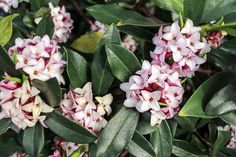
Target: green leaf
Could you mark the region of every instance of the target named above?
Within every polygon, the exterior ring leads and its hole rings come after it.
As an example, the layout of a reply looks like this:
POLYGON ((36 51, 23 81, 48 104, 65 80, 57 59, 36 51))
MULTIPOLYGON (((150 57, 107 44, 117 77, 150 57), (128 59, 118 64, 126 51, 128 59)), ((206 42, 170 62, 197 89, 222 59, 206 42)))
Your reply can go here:
POLYGON ((178 13, 176 14, 183 13, 183 1, 185 0, 150 0, 157 5, 159 7, 163 9, 171 11, 176 13, 178 13))
POLYGON ((74 51, 69 49, 65 49, 65 51, 67 55, 67 71, 70 81, 70 86, 73 88, 82 87, 87 81, 88 66, 86 61, 81 55, 74 51))
POLYGON ((105 45, 108 44, 112 43, 116 44, 120 44, 120 36, 118 31, 115 25, 113 23, 108 29, 104 36, 101 40, 96 49, 96 51, 93 60, 91 70, 92 79, 94 92, 95 95, 102 95, 106 94, 112 83, 114 79, 114 77, 111 72, 109 66, 108 61, 106 57, 105 49, 105 45))
POLYGON ((212 115, 221 115, 231 111, 236 110, 236 85, 232 84, 229 84, 217 92, 212 98, 209 102, 206 107, 206 110, 207 114, 212 115))
POLYGON ((143 135, 147 135, 155 131, 156 129, 156 127, 155 126, 151 126, 150 123, 150 116, 145 116, 145 117, 141 119, 140 117, 140 119, 137 126, 136 131, 137 131, 143 135))
POLYGON ((101 22, 106 24, 110 24, 115 23, 122 22, 121 25, 127 25, 142 26, 147 27, 152 26, 150 27, 163 25, 163 22, 162 22, 158 20, 154 20, 150 18, 145 17, 138 13, 133 11, 127 10, 122 8, 118 5, 114 4, 107 4, 103 5, 95 5, 88 8, 87 9, 88 12, 96 19, 101 22))
POLYGON ((62 95, 60 87, 56 78, 52 78, 47 81, 43 82, 45 81, 36 80, 32 80, 32 85, 38 89, 40 90, 40 94, 44 101, 49 105, 53 107, 55 107, 59 105, 61 101, 62 95))
POLYGON ((215 141, 213 146, 213 150, 211 154, 213 156, 215 156, 223 147, 229 140, 231 136, 231 133, 228 131, 224 131, 218 130, 218 133, 216 141, 215 141))
POLYGON ((201 21, 202 22, 208 22, 220 19, 221 17, 232 13, 235 12, 236 12, 236 1, 234 0, 206 0, 206 2, 203 14, 201 21))
POLYGON ((12 36, 13 32, 12 22, 14 18, 18 16, 18 14, 13 14, 8 16, 7 16, 1 19, 0 20, 0 27, 1 25, 0 34, 0 44, 1 46, 5 46, 10 40, 12 36))
POLYGON ((135 131, 139 117, 139 113, 131 109, 128 109, 124 107, 122 107, 122 109, 111 119, 107 125, 102 131, 97 143, 97 157, 105 157, 118 156, 126 146, 133 135, 135 131))
POLYGON ((106 45, 106 51, 109 64, 112 72, 115 77, 121 81, 125 81, 138 70, 142 67, 141 66, 138 60, 134 54, 127 49, 121 46, 117 45, 109 44, 111 45, 106 45))
POLYGON ((102 38, 104 34, 105 33, 99 32, 91 32, 81 36, 73 42, 70 46, 74 49, 80 51, 84 53, 94 53, 98 44, 102 38))
POLYGON ((232 72, 220 72, 211 77, 202 84, 194 93, 189 99, 179 113, 179 116, 201 117, 204 118, 215 118, 216 116, 211 115, 207 115, 205 111, 204 111, 206 106, 209 102, 216 92, 223 88, 227 85, 233 82, 235 82, 236 78, 236 73, 232 72))
POLYGON ((151 134, 150 141, 152 144, 157 157, 169 157, 171 156, 172 148, 172 137, 171 130, 167 122, 165 120, 163 121, 162 121, 160 125, 156 126, 156 131, 151 134))
POLYGON ((180 157, 207 157, 207 155, 202 154, 200 150, 198 150, 195 146, 190 143, 186 141, 178 140, 174 140, 173 143, 173 147, 172 152, 175 156, 180 157))
POLYGON ((198 25, 201 19, 203 12, 205 6, 206 0, 184 0, 184 17, 187 18, 191 19, 194 23, 196 25, 198 25))
POLYGON ((80 125, 67 118, 60 114, 54 111, 48 115, 46 121, 45 119, 45 123, 48 127, 51 130, 56 134, 61 137, 68 141, 70 141, 76 143, 84 144, 91 143, 97 138, 86 129, 80 125))
POLYGON ((132 138, 127 145, 126 148, 129 152, 130 153, 135 156, 138 157, 151 157, 155 156, 155 153, 153 147, 147 139, 138 132, 136 130, 132 138))
POLYGON ((23 139, 22 141, 25 152, 33 157, 39 157, 41 152, 43 149, 45 141, 44 136, 44 128, 41 124, 37 123, 34 127, 30 127, 25 129, 23 135, 23 139))
POLYGON ((236 111, 235 111, 228 113, 220 116, 221 119, 227 123, 232 124, 230 125, 236 126, 236 117, 235 119, 236 115, 236 111))
POLYGON ((29 0, 31 7, 32 11, 36 11, 40 9, 42 7, 48 7, 48 3, 50 2, 55 6, 57 6, 59 2, 59 0, 29 0))
POLYGON ((83 145, 81 146, 70 155, 69 157, 79 157, 84 153, 88 151, 88 145, 83 145))
POLYGON ((51 18, 52 17, 46 16, 48 17, 44 17, 39 23, 36 29, 36 34, 42 37, 45 35, 47 35, 51 38, 53 37, 54 31, 54 24, 51 18))
POLYGON ((10 124, 11 120, 9 119, 4 119, 0 120, 0 135, 4 134, 10 127, 10 124))

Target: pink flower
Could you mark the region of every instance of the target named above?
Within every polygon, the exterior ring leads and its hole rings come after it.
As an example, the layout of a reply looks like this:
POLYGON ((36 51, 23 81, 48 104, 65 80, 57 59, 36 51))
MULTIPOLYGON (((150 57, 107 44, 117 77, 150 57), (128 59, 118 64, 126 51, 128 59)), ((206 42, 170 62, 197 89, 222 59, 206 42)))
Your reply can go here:
POLYGON ((38 79, 44 81, 46 81, 51 78, 57 78, 58 82, 63 84, 65 83, 62 75, 66 62, 62 60, 62 55, 59 51, 59 47, 57 45, 55 41, 49 39, 49 38, 46 34, 45 36, 41 38, 42 37, 37 36, 32 39, 25 39, 17 38, 15 42, 15 46, 11 47, 8 51, 8 52, 12 59, 16 59, 16 69, 21 69, 26 73, 28 74, 31 80, 34 79, 38 79))
POLYGON ((132 52, 135 52, 136 51, 138 47, 138 43, 135 41, 131 35, 127 35, 123 40, 121 43, 122 46, 128 49, 132 52))
POLYGON ((105 33, 107 30, 106 26, 104 26, 106 25, 98 21, 96 21, 92 24, 91 24, 90 28, 91 32, 98 32, 105 33))
POLYGON ((219 47, 222 43, 222 39, 223 39, 226 34, 227 36, 226 32, 219 30, 220 31, 216 31, 210 32, 208 33, 206 38, 207 42, 210 46, 217 47, 219 47))
POLYGON ((19 152, 16 152, 10 156, 8 157, 26 157, 27 155, 21 151, 17 151, 19 152))
POLYGON ((0 3, 0 8, 4 10, 4 12, 9 13, 11 11, 11 7, 16 8, 18 7, 19 3, 23 1, 28 2, 28 0, 1 0, 0 3))
POLYGON ((4 97, 0 98, 0 105, 2 109, 0 113, 0 119, 7 118, 11 118, 11 120, 17 127, 21 129, 25 129, 27 127, 32 127, 39 121, 42 125, 46 127, 43 121, 45 120, 46 116, 41 114, 44 113, 49 113, 53 111, 54 109, 49 106, 41 99, 39 95, 37 95, 41 92, 39 90, 35 88, 30 86, 29 82, 26 79, 22 85, 13 81, 9 81, 5 79, 0 82, 0 94, 5 95, 6 95, 5 99, 4 97))
POLYGON ((73 20, 71 19, 71 15, 67 12, 66 11, 64 6, 60 7, 59 6, 55 7, 54 7, 52 3, 49 3, 50 13, 55 26, 53 38, 55 40, 59 43, 65 43, 68 39, 70 35, 73 28, 73 20))
POLYGON ((171 26, 161 27, 157 35, 153 39, 153 44, 157 45, 153 52, 151 52, 151 57, 158 62, 164 63, 168 63, 172 70, 179 72, 181 77, 193 77, 194 73, 199 67, 202 64, 206 61, 206 57, 205 53, 209 52, 210 49, 205 40, 201 38, 200 34, 201 28, 193 26, 193 22, 189 19, 186 20, 185 26, 181 29, 178 24, 178 22, 174 22, 171 26))
POLYGON ((232 125, 227 125, 223 127, 222 126, 216 127, 220 130, 227 131, 229 131, 231 132, 231 137, 229 143, 228 142, 227 147, 232 149, 236 149, 236 127, 232 125))
POLYGON ((75 121, 80 124, 93 133, 98 134, 101 130, 101 129, 105 127, 107 123, 106 119, 104 118, 105 114, 109 115, 111 113, 111 109, 110 104, 112 103, 113 99, 112 95, 108 94, 103 97, 96 97, 94 98, 98 101, 96 103, 93 99, 92 86, 91 82, 89 82, 82 88, 77 88, 68 92, 68 93, 64 95, 64 99, 61 101, 60 105, 63 115, 75 121))
POLYGON ((135 107, 140 113, 150 111, 151 115, 151 125, 159 124, 163 120, 173 118, 174 114, 178 112, 180 103, 181 103, 184 91, 181 85, 178 72, 171 70, 169 65, 161 63, 154 61, 151 63, 145 60, 142 65, 142 69, 136 72, 136 74, 130 77, 129 82, 123 83, 120 86, 121 89, 126 92, 126 99, 123 104, 127 107, 131 108, 135 107))

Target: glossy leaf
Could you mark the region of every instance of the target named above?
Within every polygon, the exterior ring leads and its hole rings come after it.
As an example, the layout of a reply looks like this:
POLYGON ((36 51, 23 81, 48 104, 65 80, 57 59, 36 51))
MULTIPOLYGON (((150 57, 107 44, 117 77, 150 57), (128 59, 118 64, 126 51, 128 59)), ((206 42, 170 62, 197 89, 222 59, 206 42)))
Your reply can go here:
POLYGON ((178 13, 176 14, 183 13, 183 1, 185 0, 150 0, 157 5, 159 7, 163 9, 171 11, 176 13, 178 13))
POLYGON ((111 119, 107 125, 102 131, 97 143, 97 151, 96 156, 99 157, 105 157, 118 156, 122 151, 128 143, 129 141, 132 137, 135 131, 139 117, 139 113, 131 109, 128 109, 124 107, 122 107, 122 109, 111 119))
POLYGON ((51 18, 52 17, 46 16, 48 17, 44 17, 39 23, 36 29, 36 34, 42 37, 45 35, 47 35, 51 38, 53 37, 54 31, 54 24, 51 18))
POLYGON ((236 117, 235 119, 236 115, 236 111, 233 111, 222 115, 220 115, 220 118, 227 123, 232 124, 230 125, 236 126, 236 117))
POLYGON ((171 156, 172 148, 172 137, 171 130, 167 122, 165 121, 166 120, 162 121, 160 125, 156 126, 156 131, 152 133, 150 137, 150 141, 152 144, 154 148, 155 154, 156 152, 156 156, 161 157, 169 157, 171 156))
POLYGON ((205 111, 205 108, 206 106, 209 102, 216 92, 220 90, 230 83, 235 82, 236 80, 236 73, 232 72, 220 72, 211 77, 200 86, 189 99, 179 113, 180 116, 200 117, 205 118, 213 118, 217 116, 215 115, 207 115, 205 111))
POLYGON ((0 120, 0 135, 4 134, 8 129, 9 129, 11 120, 9 119, 4 119, 0 120))
POLYGON ((136 130, 132 138, 129 142, 127 146, 126 147, 126 148, 129 152, 130 153, 135 156, 138 157, 151 157, 156 156, 154 151, 153 147, 147 139, 138 132, 136 130))
POLYGON ((95 95, 99 95, 101 96, 105 94, 107 94, 106 93, 110 87, 114 79, 114 77, 111 72, 109 66, 106 56, 105 49, 105 45, 108 44, 114 43, 115 44, 120 44, 120 36, 118 31, 115 25, 113 24, 112 24, 107 31, 97 47, 94 56, 91 68, 91 73, 93 85, 94 93, 95 95))
POLYGON ((33 86, 40 90, 40 94, 44 101, 49 105, 53 107, 55 107, 59 105, 62 97, 61 95, 62 95, 60 87, 56 78, 53 78, 49 80, 44 82, 44 81, 37 80, 33 80, 32 83, 33 86))
POLYGON ((69 49, 65 49, 67 57, 67 73, 69 77, 70 82, 70 86, 73 88, 76 88, 81 87, 87 82, 88 66, 87 62, 81 55, 74 51, 69 49))
POLYGON ((45 123, 48 127, 51 130, 56 134, 61 137, 69 141, 76 143, 85 144, 93 142, 96 138, 93 134, 92 134, 86 129, 80 125, 67 118, 60 114, 54 111, 48 115, 46 121, 45 119, 45 123))
POLYGON ((122 22, 121 25, 125 25, 144 26, 159 26, 163 24, 163 22, 142 16, 142 15, 136 12, 127 10, 115 4, 108 4, 104 5, 95 5, 88 8, 87 9, 88 12, 96 19, 101 22, 106 24, 110 24, 115 23, 122 22))
POLYGON ((13 24, 12 23, 13 19, 17 17, 19 15, 17 14, 14 14, 10 15, 0 19, 0 27, 1 25, 0 34, 0 44, 1 46, 5 46, 10 40, 12 36, 13 32, 13 26, 12 26, 13 24))
POLYGON ((142 67, 141 66, 138 60, 134 54, 125 48, 121 46, 117 45, 106 45, 106 51, 109 64, 112 72, 115 77, 121 81, 125 81, 138 70, 142 67))
POLYGON ((48 7, 48 3, 50 2, 55 5, 58 5, 59 1, 60 0, 29 0, 31 7, 32 10, 35 11, 39 10, 41 7, 48 7))
POLYGON ((23 147, 25 151, 28 154, 33 157, 39 157, 41 152, 43 149, 45 141, 44 134, 44 128, 41 124, 37 123, 34 127, 30 127, 25 129, 23 133, 23 147))
POLYGON ((86 53, 94 53, 95 51, 97 46, 104 34, 105 33, 99 32, 91 32, 89 33, 88 33, 79 37, 79 38, 74 41, 71 45, 72 48, 81 52, 86 53))

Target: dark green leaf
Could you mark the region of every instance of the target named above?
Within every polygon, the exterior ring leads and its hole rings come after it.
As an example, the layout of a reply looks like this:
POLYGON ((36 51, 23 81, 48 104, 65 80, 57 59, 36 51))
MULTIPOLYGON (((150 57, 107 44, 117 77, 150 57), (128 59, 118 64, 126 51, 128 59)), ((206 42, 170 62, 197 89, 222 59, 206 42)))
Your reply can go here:
POLYGON ((11 120, 9 119, 4 119, 0 120, 0 135, 4 134, 8 129, 9 129, 11 120))
POLYGON ((205 5, 206 0, 184 0, 184 17, 187 18, 191 19, 194 23, 196 25, 198 25, 201 19, 205 5))
POLYGON ((54 5, 57 6, 59 2, 59 0, 29 0, 31 7, 32 10, 35 11, 39 10, 41 7, 48 7, 48 3, 50 2, 54 5))
POLYGON ((83 156, 81 155, 88 151, 88 145, 83 145, 81 146, 70 155, 69 157, 78 157, 83 156))
POLYGON ((172 137, 171 130, 167 122, 164 119, 159 126, 156 126, 156 131, 151 134, 150 141, 152 144, 157 157, 169 157, 171 156, 172 148, 172 137))
POLYGON ((109 122, 105 128, 102 131, 97 143, 97 157, 105 157, 118 156, 122 151, 129 141, 133 135, 135 131, 139 117, 139 115, 136 111, 123 107, 109 122))
POLYGON ((126 148, 129 152, 130 153, 135 156, 138 157, 151 157, 155 156, 155 153, 153 147, 147 139, 138 132, 136 130, 132 138, 129 142, 127 146, 126 147, 126 148))
POLYGON ((236 115, 236 111, 232 111, 234 112, 227 113, 223 115, 220 116, 221 119, 227 123, 232 124, 230 125, 236 126, 236 117, 235 119, 236 115))
POLYGON ((96 138, 93 134, 92 134, 86 129, 80 125, 74 122, 60 114, 54 111, 55 112, 50 113, 45 121, 45 123, 48 127, 51 130, 56 134, 61 137, 69 141, 76 143, 85 144, 93 142, 96 138))
POLYGON ((163 9, 171 11, 176 13, 178 13, 176 14, 183 13, 183 1, 185 0, 150 0, 157 5, 159 7, 163 9))
POLYGON ((106 56, 105 49, 105 45, 108 44, 112 43, 116 44, 120 44, 120 36, 118 31, 115 25, 113 24, 112 24, 107 31, 97 47, 96 52, 94 56, 92 65, 91 70, 92 79, 94 91, 95 96, 96 95, 102 95, 106 94, 106 93, 110 87, 114 79, 114 77, 110 71, 109 65, 106 56))
POLYGON ((138 60, 134 54, 122 46, 116 45, 109 44, 111 45, 106 45, 106 51, 109 64, 112 72, 115 77, 121 81, 125 81, 138 70, 142 67, 141 66, 138 60))
POLYGON ((150 116, 145 116, 145 117, 141 119, 140 117, 140 119, 137 126, 136 130, 141 134, 143 135, 147 135, 155 131, 156 129, 156 127, 155 126, 151 126, 150 123, 150 116))
POLYGON ((86 61, 81 55, 74 51, 69 49, 65 49, 67 56, 67 71, 70 81, 70 86, 73 88, 82 87, 87 81, 88 66, 86 61))
POLYGON ((184 106, 179 113, 180 116, 202 117, 205 118, 213 118, 217 116, 215 115, 216 116, 211 115, 207 115, 205 111, 204 111, 206 106, 217 91, 221 90, 223 88, 227 85, 231 83, 236 81, 236 73, 232 72, 220 72, 211 77, 206 81, 197 89, 184 106))
POLYGON ((60 86, 58 83, 57 79, 55 78, 53 78, 45 82, 43 81, 37 80, 33 80, 32 83, 33 86, 40 90, 40 94, 46 103, 51 106, 54 107, 59 105, 62 97, 61 95, 61 91, 60 86))
POLYGON ((52 17, 46 16, 48 17, 44 17, 39 23, 36 30, 36 34, 42 37, 45 35, 48 35, 51 39, 54 33, 54 24, 51 18, 52 17))
POLYGON ((25 152, 33 157, 39 157, 41 152, 43 149, 45 140, 44 137, 44 128, 41 124, 37 123, 34 127, 30 127, 25 129, 23 135, 23 139, 22 141, 25 152))

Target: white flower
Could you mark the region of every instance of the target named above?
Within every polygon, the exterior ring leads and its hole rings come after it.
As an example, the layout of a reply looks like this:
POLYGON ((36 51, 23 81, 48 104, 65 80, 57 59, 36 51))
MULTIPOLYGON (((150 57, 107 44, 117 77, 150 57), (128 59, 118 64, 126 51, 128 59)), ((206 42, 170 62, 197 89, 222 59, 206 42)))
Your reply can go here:
POLYGON ((167 119, 167 117, 162 111, 158 111, 153 110, 149 111, 151 112, 151 126, 153 126, 157 124, 160 124, 162 121, 163 120, 167 119))
POLYGON ((138 47, 138 43, 135 41, 131 35, 127 35, 122 41, 121 44, 122 46, 128 49, 132 52, 135 52, 136 51, 138 47))
POLYGON ((105 33, 107 30, 106 26, 104 26, 106 25, 98 21, 96 21, 92 24, 91 24, 90 28, 91 32, 98 32, 105 33))
POLYGON ((96 99, 98 103, 97 112, 101 115, 105 115, 107 112, 107 115, 110 115, 112 111, 111 107, 110 106, 113 100, 113 96, 110 94, 108 94, 102 97, 95 97, 95 99, 96 99))
POLYGON ((30 0, 1 0, 0 3, 0 8, 4 10, 4 12, 9 13, 11 11, 11 7, 16 8, 18 7, 19 3, 23 1, 27 2, 30 0))

